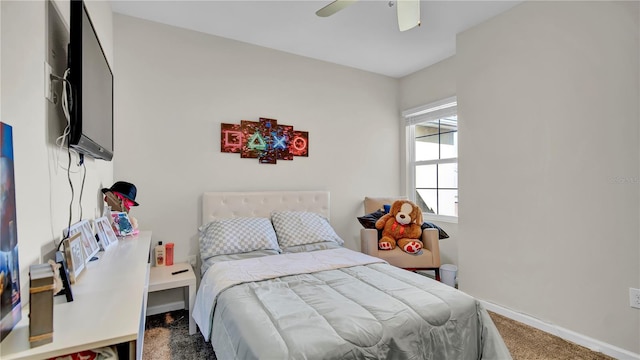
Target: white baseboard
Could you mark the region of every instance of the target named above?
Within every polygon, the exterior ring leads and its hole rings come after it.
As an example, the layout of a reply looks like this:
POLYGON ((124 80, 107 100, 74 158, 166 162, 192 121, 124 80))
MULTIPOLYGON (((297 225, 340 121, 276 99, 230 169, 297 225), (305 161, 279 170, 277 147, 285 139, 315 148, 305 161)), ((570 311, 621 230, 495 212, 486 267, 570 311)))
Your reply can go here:
POLYGON ((157 305, 149 306, 147 307, 147 311, 146 316, 154 315, 177 310, 185 309, 185 306, 184 301, 175 301, 177 302, 166 303, 157 305))
POLYGON ((159 291, 149 292, 147 304, 147 315, 153 315, 188 308, 188 303, 185 303, 184 296, 184 288, 175 288, 159 291))
POLYGON ((548 333, 597 352, 622 360, 640 360, 640 355, 618 347, 603 342, 575 332, 541 320, 486 301, 480 300, 484 307, 488 310, 548 333))

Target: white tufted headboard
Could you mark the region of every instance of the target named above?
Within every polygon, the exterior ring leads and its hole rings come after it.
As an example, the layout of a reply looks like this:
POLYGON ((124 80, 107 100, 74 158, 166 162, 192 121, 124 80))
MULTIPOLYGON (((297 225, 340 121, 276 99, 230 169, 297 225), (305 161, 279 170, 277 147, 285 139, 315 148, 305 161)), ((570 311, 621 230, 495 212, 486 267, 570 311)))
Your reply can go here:
POLYGON ((267 192, 207 192, 203 194, 202 205, 202 224, 206 224, 215 219, 241 217, 270 217, 271 212, 275 210, 291 210, 315 212, 329 219, 329 211, 330 207, 328 191, 269 191, 267 192))

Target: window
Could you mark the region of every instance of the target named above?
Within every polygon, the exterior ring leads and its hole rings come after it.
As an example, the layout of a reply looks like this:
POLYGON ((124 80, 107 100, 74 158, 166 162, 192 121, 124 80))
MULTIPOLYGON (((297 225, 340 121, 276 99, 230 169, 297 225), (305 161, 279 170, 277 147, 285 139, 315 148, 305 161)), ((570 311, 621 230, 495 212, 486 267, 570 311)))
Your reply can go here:
POLYGON ((430 213, 442 218, 448 217, 457 218, 458 212, 458 171, 457 167, 458 147, 457 107, 456 97, 450 98, 403 112, 406 123, 407 133, 408 166, 407 170, 409 191, 409 197, 420 206, 424 213, 430 213))

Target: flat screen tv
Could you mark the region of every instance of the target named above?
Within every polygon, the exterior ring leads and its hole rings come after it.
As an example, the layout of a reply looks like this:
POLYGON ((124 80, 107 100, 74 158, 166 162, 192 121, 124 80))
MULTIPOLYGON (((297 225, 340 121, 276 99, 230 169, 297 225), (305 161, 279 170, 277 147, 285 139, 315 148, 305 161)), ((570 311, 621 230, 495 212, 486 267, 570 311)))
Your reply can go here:
POLYGON ((109 161, 113 158, 113 74, 97 35, 92 21, 82 0, 71 0, 70 5, 70 34, 68 50, 68 62, 69 70, 68 79, 71 86, 71 94, 69 104, 70 124, 68 144, 79 153, 98 159, 109 161))

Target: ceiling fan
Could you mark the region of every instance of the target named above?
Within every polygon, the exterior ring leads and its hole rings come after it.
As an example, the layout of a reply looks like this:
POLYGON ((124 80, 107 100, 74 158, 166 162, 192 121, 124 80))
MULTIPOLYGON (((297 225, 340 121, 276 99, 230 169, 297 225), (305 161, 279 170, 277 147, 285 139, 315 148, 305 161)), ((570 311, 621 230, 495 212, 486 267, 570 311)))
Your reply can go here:
MULTIPOLYGON (((389 7, 395 5, 397 9, 397 13, 399 29, 401 31, 405 31, 420 25, 420 0, 397 0, 395 1, 389 1, 389 7)), ((320 17, 328 17, 343 9, 357 1, 358 0, 335 0, 317 11, 316 15, 320 17)))

